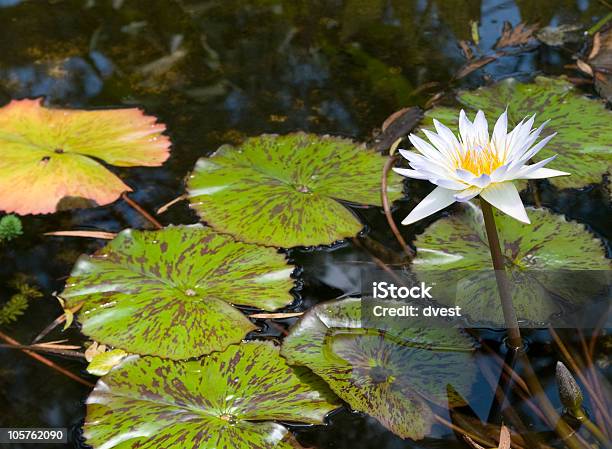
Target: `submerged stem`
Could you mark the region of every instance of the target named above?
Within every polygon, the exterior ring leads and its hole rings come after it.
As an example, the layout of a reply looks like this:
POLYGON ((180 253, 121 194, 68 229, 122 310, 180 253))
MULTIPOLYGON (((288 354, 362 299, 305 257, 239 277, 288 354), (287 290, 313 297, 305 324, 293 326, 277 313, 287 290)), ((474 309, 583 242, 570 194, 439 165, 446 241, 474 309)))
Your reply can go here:
POLYGON ((605 436, 600 428, 592 422, 584 412, 585 411, 580 410, 577 414, 577 418, 587 429, 606 449, 612 449, 612 444, 609 439, 605 436))
POLYGON ((150 214, 139 204, 134 200, 128 197, 127 193, 125 191, 121 196, 123 200, 149 222, 157 229, 163 229, 163 225, 158 221, 150 214))
POLYGON ((564 441, 567 446, 572 449, 577 449, 585 446, 577 438, 574 432, 556 411, 548 399, 524 351, 518 322, 512 301, 509 281, 506 274, 504 260, 500 245, 492 207, 488 202, 481 198, 481 204, 489 246, 503 311, 508 334, 508 343, 511 351, 515 351, 522 358, 528 387, 538 403, 549 424, 564 441))
POLYGON ((579 436, 563 419, 557 412, 549 400, 533 369, 527 356, 523 350, 519 350, 523 362, 523 366, 525 374, 525 379, 533 395, 545 416, 549 424, 562 439, 567 446, 571 449, 588 448, 589 446, 579 440, 579 436))
POLYGON ((508 343, 512 350, 522 348, 522 340, 518 323, 512 300, 509 281, 506 274, 503 254, 502 254, 498 235, 492 208, 488 202, 481 198, 481 207, 483 214, 486 232, 497 283, 501 304, 508 335, 508 343))

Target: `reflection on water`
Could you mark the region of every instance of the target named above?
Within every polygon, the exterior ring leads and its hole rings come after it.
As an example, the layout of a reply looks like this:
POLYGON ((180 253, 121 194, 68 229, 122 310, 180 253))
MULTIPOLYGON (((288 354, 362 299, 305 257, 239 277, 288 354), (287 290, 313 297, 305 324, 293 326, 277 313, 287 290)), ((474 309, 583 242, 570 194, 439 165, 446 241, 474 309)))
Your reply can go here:
MULTIPOLYGON (((406 105, 423 105, 433 93, 444 89, 464 62, 456 41, 471 38, 470 21, 479 21, 480 48, 487 50, 495 43, 504 20, 546 24, 581 23, 587 27, 608 12, 600 1, 574 0, 309 0, 159 0, 152 2, 144 0, 0 0, 0 104, 12 98, 46 96, 48 104, 75 107, 141 106, 167 123, 174 145, 172 155, 165 167, 116 170, 135 191, 133 197, 151 211, 183 192, 183 178, 197 158, 224 144, 264 132, 282 133, 297 130, 345 135, 366 140, 388 114, 406 105)), ((27 343, 61 312, 51 292, 58 291, 78 254, 96 250, 102 242, 44 237, 44 231, 89 227, 114 232, 126 227, 147 227, 142 218, 121 202, 110 206, 24 219, 25 235, 12 244, 0 248, 0 284, 5 286, 16 272, 28 273, 45 291, 45 298, 34 303, 18 324, 9 326, 3 331, 27 343)), ((0 350, 0 426, 71 426, 76 429, 83 416, 83 402, 88 390, 14 351, 0 350)), ((290 255, 305 266, 303 300, 306 305, 355 291, 358 268, 345 271, 341 263, 357 264, 370 256, 350 243, 313 254, 295 249, 290 255)), ((323 432, 314 429, 300 431, 302 442, 325 448, 405 448, 418 446, 395 437, 371 419, 344 411, 331 418, 332 425, 323 432)), ((457 87, 473 87, 491 79, 509 76, 529 77, 538 72, 562 74, 564 64, 571 62, 572 49, 541 47, 533 51, 502 59, 460 81, 457 87)), ((595 232, 606 233, 606 192, 596 187, 579 198, 571 191, 557 197, 551 189, 543 191, 544 204, 591 224, 595 232)), ((357 212, 369 224, 371 240, 396 248, 379 210, 361 210, 357 212)), ((161 218, 164 223, 189 223, 197 220, 185 205, 176 206, 161 218)), ((411 198, 401 201, 397 217, 405 216, 424 188, 410 185, 411 198)), ((82 374, 83 364, 58 358, 59 363, 82 374)), ((78 332, 72 330, 65 335, 55 331, 49 339, 69 338, 79 342, 78 332)), ((453 443, 431 441, 420 446, 447 447, 453 443)), ((447 434, 444 429, 435 429, 437 437, 447 434)), ((6 300, 4 290, 0 290, 0 302, 6 300)), ((414 228, 420 233, 426 222, 414 228)))

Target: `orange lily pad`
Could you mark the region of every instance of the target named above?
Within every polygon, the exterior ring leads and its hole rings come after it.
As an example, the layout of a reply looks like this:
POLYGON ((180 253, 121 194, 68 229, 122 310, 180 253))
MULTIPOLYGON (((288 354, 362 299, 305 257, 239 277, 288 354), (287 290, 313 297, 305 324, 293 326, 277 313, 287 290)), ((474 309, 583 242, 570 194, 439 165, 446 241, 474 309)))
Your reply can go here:
POLYGON ((113 202, 123 193, 132 189, 104 166, 102 162, 119 167, 142 166, 160 166, 169 156, 170 139, 161 133, 166 129, 164 124, 157 123, 155 117, 146 115, 139 109, 79 110, 47 108, 42 105, 42 99, 29 100, 13 100, 0 109, 0 210, 22 214, 39 214, 55 212, 61 199, 85 198, 101 206, 113 202))

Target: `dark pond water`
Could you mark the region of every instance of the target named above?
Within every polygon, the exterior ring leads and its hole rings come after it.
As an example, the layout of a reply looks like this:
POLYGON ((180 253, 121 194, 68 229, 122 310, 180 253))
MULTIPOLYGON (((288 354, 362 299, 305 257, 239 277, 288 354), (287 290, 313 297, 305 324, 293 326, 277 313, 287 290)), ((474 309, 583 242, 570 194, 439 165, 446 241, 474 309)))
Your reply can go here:
MULTIPOLYGON (((163 167, 117 171, 135 191, 132 197, 151 211, 184 192, 183 179, 198 158, 215 150, 220 145, 264 132, 283 133, 296 130, 343 135, 367 141, 390 113, 406 105, 424 105, 433 93, 453 87, 472 87, 509 76, 529 78, 539 73, 577 75, 565 67, 581 45, 580 41, 556 48, 541 46, 519 55, 506 57, 455 83, 450 81, 464 63, 457 40, 470 38, 470 20, 480 22, 481 49, 490 49, 498 37, 503 21, 557 25, 566 23, 590 26, 610 11, 602 1, 592 0, 312 0, 308 1, 260 0, 113 0, 0 0, 0 104, 13 98, 45 96, 49 104, 83 108, 138 105, 167 124, 174 145, 171 158, 163 167)), ((44 298, 34 301, 24 317, 1 330, 26 344, 62 312, 51 292, 59 291, 78 254, 94 252, 103 243, 87 239, 44 237, 44 232, 62 229, 92 229, 115 231, 128 227, 146 228, 150 225, 122 201, 110 206, 24 218, 25 235, 0 249, 0 305, 12 292, 9 285, 16 273, 27 274, 45 293, 44 298)), ((88 390, 14 350, 0 349, 0 427, 70 427, 71 441, 67 447, 81 447, 79 431, 88 390)), ((357 210, 369 228, 359 247, 349 242, 316 252, 295 250, 289 255, 303 268, 304 285, 297 308, 358 291, 357 264, 372 261, 370 251, 380 256, 379 247, 399 250, 379 209, 357 210)), ((432 436, 418 445, 395 437, 374 420, 345 410, 332 415, 328 427, 296 428, 300 443, 322 448, 387 449, 421 447, 463 447, 446 428, 436 427, 432 436)), ((542 204, 581 222, 607 241, 610 236, 608 196, 599 185, 577 195, 574 191, 557 192, 545 187, 542 193, 542 204)), ((543 381, 551 392, 554 388, 553 369, 555 360, 547 334, 535 332, 531 337, 543 381)), ((164 224, 197 222, 196 216, 182 203, 159 218, 164 224)), ((411 200, 400 200, 395 217, 402 218, 429 189, 426 185, 410 184, 411 200)), ((479 382, 473 396, 475 411, 485 415, 492 398, 487 382, 479 382)), ((86 377, 83 363, 66 358, 52 357, 59 364, 86 377)), ((76 329, 63 333, 56 331, 47 339, 67 338, 77 343, 83 340, 76 329)), ((501 335, 492 331, 482 335, 496 345, 501 335)), ((412 230, 421 233, 427 221, 412 230)), ((524 195, 525 203, 533 202, 529 194, 524 195)), ((403 230, 408 241, 414 236, 403 230)))

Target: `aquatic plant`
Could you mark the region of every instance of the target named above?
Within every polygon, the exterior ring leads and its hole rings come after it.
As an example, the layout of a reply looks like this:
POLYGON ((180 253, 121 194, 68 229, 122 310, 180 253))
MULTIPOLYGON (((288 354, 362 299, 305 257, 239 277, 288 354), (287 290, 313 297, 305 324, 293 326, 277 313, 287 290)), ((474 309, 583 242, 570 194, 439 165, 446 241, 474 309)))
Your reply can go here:
POLYGON ((94 448, 129 448, 145 447, 153 449, 185 448, 188 440, 188 447, 248 449, 294 449, 288 429, 277 421, 322 425, 325 415, 339 406, 338 400, 320 380, 306 371, 289 367, 271 342, 249 342, 230 346, 222 352, 216 352, 197 360, 176 362, 155 357, 131 356, 101 379, 87 400, 87 413, 83 434, 94 448))
POLYGON ((85 255, 77 261, 61 295, 68 310, 82 303, 78 318, 82 325, 82 332, 100 342, 132 353, 156 355, 173 359, 183 359, 222 350, 230 344, 240 342, 249 332, 258 329, 244 314, 233 306, 249 306, 267 310, 275 310, 294 301, 290 291, 294 285, 291 275, 294 268, 274 249, 234 241, 231 237, 217 233, 200 225, 172 226, 159 231, 125 230, 93 256, 85 255))
MULTIPOLYGON (((514 308, 519 319, 537 323, 548 323, 552 316, 563 312, 568 306, 575 307, 588 304, 605 284, 607 278, 600 276, 602 272, 610 269, 610 260, 606 258, 603 242, 592 235, 585 226, 545 209, 529 207, 525 210, 532 224, 526 225, 500 212, 494 212, 505 268, 510 277, 514 308)), ((504 325, 495 276, 490 270, 491 257, 483 223, 484 219, 480 208, 471 202, 466 202, 453 214, 441 218, 430 225, 415 240, 417 255, 413 261, 412 270, 419 278, 436 283, 437 299, 462 307, 462 313, 479 322, 488 322, 504 325)))
POLYGON ((29 306, 30 300, 42 297, 43 295, 39 289, 29 284, 25 276, 18 275, 10 283, 12 288, 17 290, 4 305, 0 307, 0 326, 12 323, 25 313, 25 312, 29 306))
POLYGON ((15 238, 23 234, 23 229, 21 221, 17 216, 11 214, 5 216, 0 219, 0 242, 13 240, 15 238))
POLYGON ((289 335, 283 341, 282 354, 290 364, 306 366, 326 381, 334 392, 355 410, 368 413, 393 432, 404 438, 421 439, 428 433, 435 419, 430 404, 457 406, 460 402, 459 396, 446 394, 448 385, 464 395, 470 392, 476 373, 476 368, 472 359, 476 344, 470 337, 457 329, 432 326, 431 322, 422 321, 420 327, 416 321, 407 326, 390 326, 385 329, 363 328, 360 298, 349 298, 319 304, 308 311, 290 331, 289 335))
POLYGON ((536 144, 544 125, 532 131, 535 116, 521 121, 511 132, 507 132, 508 126, 507 111, 503 112, 497 121, 490 137, 488 124, 483 111, 478 111, 473 124, 467 117, 462 109, 459 115, 459 138, 445 125, 434 119, 437 134, 427 130, 423 130, 431 144, 413 134, 408 137, 419 153, 403 150, 398 150, 409 162, 412 169, 393 168, 397 173, 410 178, 427 180, 437 186, 429 195, 418 204, 401 223, 407 225, 420 220, 444 208, 457 201, 464 202, 478 196, 493 206, 520 221, 530 223, 526 213, 516 187, 512 181, 520 179, 537 179, 568 175, 568 173, 543 167, 557 156, 553 156, 532 165, 526 165, 555 135, 549 135, 536 144))
POLYGON ((0 109, 0 146, 2 150, 0 161, 0 210, 21 214, 40 214, 83 205, 83 200, 90 200, 99 206, 114 202, 121 193, 132 190, 96 159, 120 167, 143 166, 159 166, 168 158, 170 143, 168 137, 162 134, 166 125, 156 123, 156 118, 144 114, 140 109, 115 109, 91 111, 49 108, 43 107, 41 99, 31 100, 15 100, 0 109))
MULTIPOLYGON (((401 178, 388 169, 395 161, 348 139, 300 133, 251 137, 236 147, 223 146, 209 157, 200 158, 187 181, 187 198, 205 225, 165 226, 140 209, 158 231, 125 230, 117 234, 100 231, 77 231, 77 235, 113 239, 95 254, 80 257, 59 297, 67 327, 77 312, 82 332, 96 340, 86 352, 89 372, 101 377, 88 400, 85 436, 93 448, 133 447, 180 448, 184 441, 221 447, 283 449, 299 447, 282 422, 322 424, 326 414, 344 402, 354 410, 367 413, 401 438, 422 439, 436 422, 443 422, 438 407, 463 407, 478 374, 475 340, 461 330, 419 321, 407 327, 370 327, 361 320, 361 298, 338 299, 311 307, 289 330, 280 349, 270 342, 243 342, 259 329, 254 319, 273 319, 284 314, 244 314, 244 307, 274 312, 293 303, 294 268, 279 247, 327 245, 358 234, 364 225, 351 208, 381 204, 381 186, 386 186, 390 202, 402 196, 401 178)), ((531 269, 609 269, 602 244, 582 226, 544 209, 525 208, 512 180, 556 177, 569 173, 544 167, 554 156, 529 164, 553 137, 543 125, 533 131, 534 117, 522 121, 509 133, 508 127, 517 113, 513 103, 502 110, 490 137, 484 112, 490 105, 477 102, 497 89, 529 89, 510 82, 459 97, 480 110, 473 124, 463 111, 447 123, 458 123, 459 137, 437 119, 449 111, 438 107, 427 114, 437 132, 421 131, 430 143, 415 135, 409 136, 418 153, 401 150, 412 168, 395 168, 401 176, 431 181, 437 187, 403 221, 411 224, 459 200, 464 206, 435 222, 416 238, 417 253, 409 270, 418 277, 440 275, 440 292, 451 279, 462 282, 459 296, 441 294, 435 299, 443 302, 449 297, 472 319, 505 320, 513 350, 521 345, 517 317, 541 322, 563 308, 547 297, 561 298, 565 304, 578 305, 590 291, 578 292, 562 278, 551 276, 511 291, 505 274, 524 275, 531 269), (491 261, 500 276, 454 279, 452 272, 485 271, 491 261), (504 312, 491 317, 499 293, 504 312), (481 209, 469 201, 480 195, 481 209)), ((63 208, 73 196, 107 204, 129 188, 94 158, 116 166, 159 165, 168 157, 169 140, 161 134, 165 127, 136 110, 76 111, 43 108, 40 101, 23 100, 0 109, 0 143, 10 141, 8 156, 0 161, 0 172, 38 172, 33 195, 18 203, 15 191, 0 201, 0 207, 20 213, 41 213, 63 208), (73 137, 78 131, 95 143, 79 152, 84 141, 73 137), (42 198, 43 185, 55 194, 42 198), (36 126, 43 132, 29 135, 36 126)), ((558 126, 569 103, 577 111, 592 113, 600 106, 572 92, 559 100, 555 95, 564 83, 540 80, 546 104, 534 104, 534 111, 558 126)), ((0 324, 15 319, 27 306, 27 290, 23 290, 0 311, 0 324)), ((560 154, 572 154, 582 129, 575 125, 573 134, 559 128, 560 154)), ((19 218, 9 215, 0 221, 0 235, 15 236, 21 231, 19 218)), ((555 410, 545 404, 541 407, 548 420, 558 422, 555 410)), ((528 389, 542 396, 529 372, 528 389)), ((566 438, 566 422, 561 420, 557 431, 566 438)), ((590 156, 600 150, 596 145, 588 147, 590 156)), ((511 432, 501 432, 506 446, 511 432)), ((578 448, 570 437, 568 446, 578 448)))
MULTIPOLYGON (((556 133, 553 141, 541 150, 540 156, 544 161, 557 154, 558 158, 550 163, 551 169, 568 172, 573 175, 549 178, 551 183, 560 188, 577 188, 602 181, 602 176, 612 170, 612 111, 608 110, 603 102, 588 98, 563 77, 555 78, 539 76, 532 82, 526 83, 510 78, 490 86, 483 87, 470 91, 460 91, 457 96, 458 102, 470 111, 481 110, 490 117, 500 116, 507 107, 508 123, 516 125, 522 118, 535 114, 539 123, 547 122, 547 127, 542 132, 542 137, 547 138, 552 132, 556 133)), ((427 111, 423 128, 430 127, 434 118, 454 129, 458 124, 457 108, 439 106, 427 111)))
POLYGON ((0 325, 5 325, 15 321, 24 314, 27 309, 29 305, 28 299, 25 295, 19 294, 14 294, 0 309, 0 325))
MULTIPOLYGON (((238 148, 223 146, 209 158, 200 158, 188 180, 188 194, 191 205, 207 224, 219 231, 231 234, 241 241, 281 247, 323 245, 356 235, 364 226, 345 205, 381 205, 380 176, 385 161, 380 155, 350 140, 334 137, 300 133, 282 136, 265 135, 248 139, 238 148)), ((402 196, 401 178, 390 174, 388 186, 389 198, 393 200, 402 196)))

